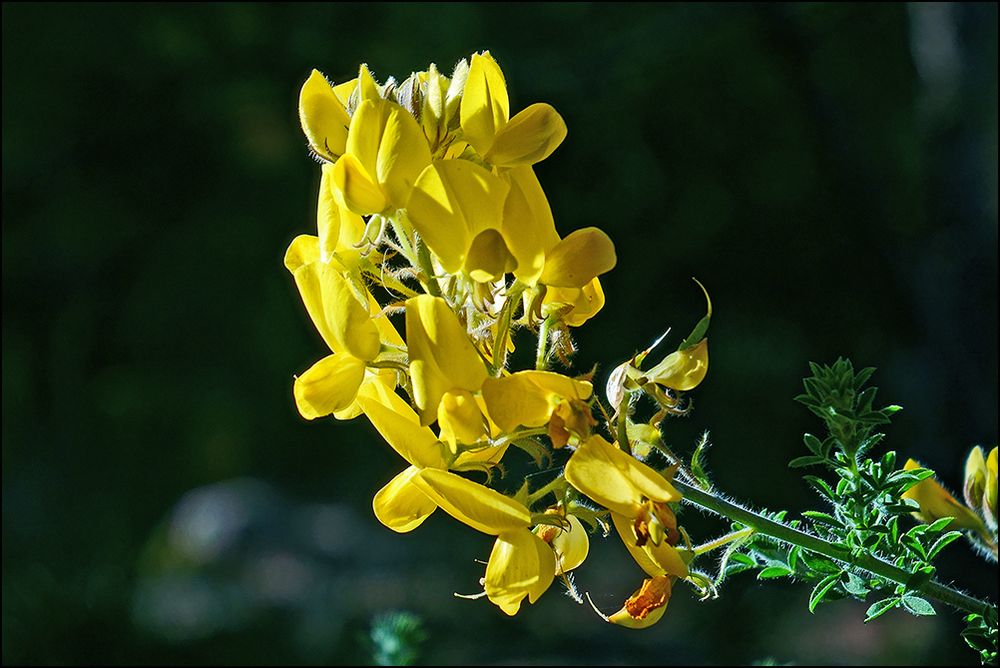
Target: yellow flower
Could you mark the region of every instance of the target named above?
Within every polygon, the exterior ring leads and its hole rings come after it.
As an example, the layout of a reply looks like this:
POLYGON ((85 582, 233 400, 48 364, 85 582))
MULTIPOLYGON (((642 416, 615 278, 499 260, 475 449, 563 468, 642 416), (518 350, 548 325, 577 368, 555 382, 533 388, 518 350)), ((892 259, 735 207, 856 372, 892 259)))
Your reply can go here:
MULTIPOLYGON (((309 315, 323 339, 334 353, 320 360, 295 380, 294 394, 299 412, 308 420, 332 414, 339 419, 349 419, 359 414, 360 410, 355 401, 360 389, 370 382, 389 389, 395 388, 395 372, 368 368, 366 363, 375 359, 379 353, 382 339, 394 345, 401 345, 402 341, 387 318, 372 319, 370 310, 373 299, 368 294, 369 304, 365 305, 358 299, 341 266, 334 260, 325 262, 320 258, 320 238, 302 234, 291 243, 285 257, 285 265, 293 275, 309 315)), ((377 388, 370 388, 377 393, 384 390, 377 388)))
MULTIPOLYGON (((932 476, 918 483, 904 492, 903 498, 912 499, 919 504, 919 511, 913 513, 914 517, 926 523, 932 523, 937 520, 946 517, 955 518, 949 528, 972 530, 986 535, 986 528, 980 518, 971 510, 960 503, 932 476)), ((904 467, 905 471, 921 468, 920 463, 909 458, 904 467)))
POLYGON ((482 385, 482 394, 489 416, 502 431, 511 432, 518 426, 537 427, 556 422, 554 445, 560 447, 566 444, 570 435, 585 438, 594 422, 586 401, 592 395, 592 386, 589 382, 572 379, 557 373, 545 371, 528 370, 519 372, 500 378, 487 378, 482 385))
POLYGON ((449 472, 435 469, 423 469, 412 479, 435 503, 456 519, 477 530, 497 537, 487 565, 485 580, 485 590, 489 599, 508 615, 515 615, 525 597, 532 604, 547 590, 555 576, 556 562, 553 551, 546 542, 530 530, 531 514, 522 504, 493 490, 449 472))
POLYGON ((501 232, 503 209, 509 186, 502 180, 481 167, 465 160, 437 160, 424 170, 417 179, 407 204, 407 215, 413 226, 438 258, 445 271, 454 274, 464 273, 476 281, 483 282, 496 280, 515 267, 516 263, 501 232))
POLYGON ((351 118, 345 146, 345 152, 337 161, 332 172, 332 178, 336 186, 335 194, 340 204, 361 216, 404 207, 417 176, 431 161, 430 150, 423 133, 415 118, 397 103, 378 97, 378 89, 366 67, 362 64, 359 76, 359 93, 361 101, 351 118))
POLYGON ((565 138, 567 132, 565 123, 561 117, 550 105, 542 103, 534 104, 523 110, 511 119, 509 115, 509 100, 505 80, 499 67, 488 51, 472 56, 461 102, 460 115, 464 139, 490 164, 503 167, 512 167, 535 164, 549 156, 565 138))
POLYGON ((643 373, 650 381, 671 389, 681 391, 687 391, 693 389, 702 382, 708 371, 708 342, 705 338, 696 344, 686 349, 678 350, 664 358, 660 363, 643 373))
POLYGON ((576 489, 610 511, 614 525, 633 558, 652 577, 667 575, 686 578, 688 571, 686 563, 674 546, 680 541, 675 516, 667 504, 681 500, 681 494, 658 472, 625 453, 596 434, 580 446, 571 457, 565 468, 565 479, 576 489))

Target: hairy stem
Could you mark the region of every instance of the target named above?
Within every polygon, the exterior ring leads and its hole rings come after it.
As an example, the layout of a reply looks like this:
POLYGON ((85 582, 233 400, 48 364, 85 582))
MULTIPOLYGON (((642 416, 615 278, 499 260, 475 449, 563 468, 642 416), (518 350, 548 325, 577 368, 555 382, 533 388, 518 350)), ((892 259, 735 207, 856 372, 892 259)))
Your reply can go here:
MULTIPOLYGON (((713 494, 679 481, 674 481, 673 485, 684 495, 683 501, 744 525, 759 533, 870 572, 905 586, 912 577, 910 573, 891 564, 867 554, 853 554, 847 549, 788 525, 765 517, 713 494)), ((995 605, 977 599, 935 580, 931 581, 915 588, 923 595, 966 612, 986 615, 995 605)))

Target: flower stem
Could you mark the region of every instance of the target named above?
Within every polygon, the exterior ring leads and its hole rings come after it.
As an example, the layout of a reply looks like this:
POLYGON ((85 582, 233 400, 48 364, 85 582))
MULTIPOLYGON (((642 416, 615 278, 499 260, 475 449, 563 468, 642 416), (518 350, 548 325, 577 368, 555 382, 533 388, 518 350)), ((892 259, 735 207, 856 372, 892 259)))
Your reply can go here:
POLYGON ((417 236, 415 242, 417 249, 417 258, 420 271, 426 276, 426 287, 430 295, 439 297, 442 295, 440 286, 435 276, 432 262, 429 250, 423 239, 417 236))
POLYGON ((547 362, 548 354, 548 344, 550 324, 548 317, 541 322, 538 337, 538 344, 536 358, 536 370, 547 370, 548 366, 547 362))
MULTIPOLYGON (((911 573, 882 560, 867 554, 854 554, 848 549, 778 521, 772 520, 711 493, 679 481, 674 481, 673 485, 684 495, 683 501, 744 525, 759 533, 789 544, 800 547, 872 573, 905 586, 912 577, 911 573)), ((963 611, 985 615, 994 608, 993 604, 979 600, 935 580, 931 580, 915 588, 923 595, 963 611)))

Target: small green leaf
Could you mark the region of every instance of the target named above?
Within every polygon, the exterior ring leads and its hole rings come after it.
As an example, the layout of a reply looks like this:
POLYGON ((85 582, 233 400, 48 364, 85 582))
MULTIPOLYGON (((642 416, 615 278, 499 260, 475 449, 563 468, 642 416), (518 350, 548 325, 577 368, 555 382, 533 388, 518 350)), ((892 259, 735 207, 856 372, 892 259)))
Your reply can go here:
POLYGON ((808 608, 812 614, 816 607, 837 583, 841 577, 841 573, 836 573, 828 576, 819 582, 813 590, 810 596, 808 608))
POLYGON ((866 623, 879 617, 899 605, 899 599, 895 597, 890 597, 875 603, 867 609, 866 617, 864 621, 866 623))
POLYGON ((806 432, 803 438, 803 442, 808 449, 816 455, 820 456, 824 456, 823 443, 815 436, 806 432))
POLYGON ((779 566, 771 566, 760 571, 757 577, 758 580, 772 579, 784 577, 791 575, 793 571, 792 571, 787 568, 779 566))
POLYGON ((932 605, 927 600, 917 596, 905 596, 902 600, 902 606, 915 615, 920 616, 932 616, 937 614, 932 605))
POLYGON ((948 545, 962 536, 961 531, 951 531, 940 536, 927 551, 927 559, 930 560, 934 559, 937 555, 942 550, 948 545))
POLYGON ((928 525, 927 532, 930 533, 938 533, 951 524, 955 518, 948 516, 950 517, 943 517, 928 525))
POLYGON ((863 579, 853 573, 848 572, 846 580, 842 581, 842 586, 847 592, 856 597, 863 600, 870 590, 863 579))
POLYGON ((836 496, 833 490, 827 482, 821 478, 816 476, 808 475, 803 478, 809 483, 826 498, 831 501, 835 500, 836 496))
POLYGON ((818 456, 801 456, 790 461, 788 465, 791 468, 799 468, 825 463, 825 458, 818 456))

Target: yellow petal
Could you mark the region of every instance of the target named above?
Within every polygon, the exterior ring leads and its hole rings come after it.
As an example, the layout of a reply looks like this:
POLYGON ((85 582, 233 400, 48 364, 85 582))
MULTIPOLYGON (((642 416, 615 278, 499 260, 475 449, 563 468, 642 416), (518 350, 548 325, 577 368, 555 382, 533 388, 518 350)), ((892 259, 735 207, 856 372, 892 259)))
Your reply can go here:
POLYGON ((620 537, 631 555, 638 565, 650 576, 657 576, 668 574, 680 577, 686 577, 688 573, 688 568, 679 552, 665 541, 661 541, 659 545, 655 545, 649 540, 641 548, 637 544, 638 540, 635 532, 633 519, 613 512, 612 521, 620 537))
POLYGON ((395 208, 401 208, 405 206, 414 183, 422 170, 430 164, 431 160, 430 150, 421 130, 413 116, 398 105, 386 102, 390 109, 381 139, 377 155, 376 178, 395 208))
POLYGON ((461 100, 460 116, 462 129, 466 140, 483 156, 490 149, 496 135, 506 124, 509 118, 509 102, 505 80, 499 66, 488 52, 473 55, 471 61, 461 100))
POLYGON ((536 427, 544 425, 549 421, 552 411, 561 398, 587 400, 592 395, 592 386, 589 382, 575 380, 554 372, 530 370, 515 373, 498 379, 488 378, 483 382, 482 393, 490 417, 503 431, 510 432, 518 426, 536 427))
POLYGON ((358 86, 358 77, 350 80, 333 86, 333 91, 337 98, 346 109, 352 95, 358 86))
POLYGON ((447 471, 435 469, 424 469, 413 479, 424 492, 452 517, 477 530, 492 535, 498 535, 518 529, 526 529, 530 524, 530 512, 520 503, 496 491, 447 471))
POLYGON ((570 528, 565 530, 549 525, 540 525, 533 530, 544 541, 551 546, 556 558, 556 575, 567 573, 581 565, 589 554, 589 537, 580 520, 575 515, 568 515, 565 519, 569 522, 570 528))
POLYGON ((444 393, 438 408, 438 420, 440 428, 441 440, 448 443, 452 452, 457 452, 457 443, 469 445, 474 444, 487 436, 485 420, 473 395, 466 390, 455 390, 444 393))
POLYGON ((546 254, 544 268, 540 279, 543 284, 558 287, 581 288, 589 283, 596 277, 611 270, 616 265, 616 256, 614 246, 609 237, 598 228, 590 227, 575 231, 563 239, 546 254))
POLYGON ((388 202, 382 190, 358 158, 351 154, 345 154, 335 164, 332 173, 332 179, 335 186, 334 194, 338 199, 338 203, 359 215, 368 215, 382 212, 387 208, 388 202))
POLYGON ((553 582, 555 571, 555 559, 549 546, 526 528, 500 534, 495 543, 486 569, 485 588, 488 598, 506 614, 512 616, 519 610, 522 601, 526 596, 530 603, 535 603, 553 582))
POLYGON ((464 265, 464 269, 472 279, 478 282, 491 282, 497 280, 507 273, 513 271, 517 263, 507 246, 502 235, 495 229, 487 229, 475 236, 468 250, 464 265))
POLYGON ((972 508, 979 508, 982 504, 986 486, 987 472, 986 460, 981 446, 975 446, 970 453, 966 460, 964 484, 964 494, 967 505, 972 508))
POLYGON ((321 260, 328 263, 336 253, 340 237, 341 217, 340 210, 334 198, 332 174, 334 167, 331 163, 325 163, 322 168, 317 211, 317 221, 320 255, 321 260))
POLYGON ((582 288, 562 288, 548 287, 543 302, 543 316, 547 316, 552 311, 559 310, 562 314, 562 322, 571 327, 579 327, 601 310, 605 303, 605 298, 601 284, 598 278, 594 278, 591 282, 582 288))
POLYGON ((345 353, 338 353, 321 359, 295 380, 293 391, 297 407, 302 416, 311 420, 342 410, 350 405, 354 400, 365 373, 365 363, 352 355, 345 353))
POLYGON ((313 262, 299 267, 294 272, 296 282, 308 312, 321 335, 334 352, 347 352, 365 361, 373 360, 378 354, 380 347, 378 330, 370 318, 368 310, 357 299, 347 281, 332 263, 313 262))
POLYGON ((988 455, 986 464, 987 474, 985 486, 984 503, 984 512, 989 512, 994 522, 994 529, 997 516, 998 504, 998 450, 995 446, 988 455))
POLYGON ((299 235, 292 241, 287 250, 284 259, 284 263, 289 272, 294 275, 297 269, 304 265, 317 262, 320 255, 318 237, 311 235, 299 235))
POLYGON ((504 202, 508 188, 507 184, 481 167, 465 160, 435 161, 419 175, 406 205, 408 216, 413 225, 440 260, 443 267, 450 273, 457 273, 461 270, 473 239, 482 231, 488 229, 500 229, 504 202))
POLYGON ((385 441, 409 463, 419 467, 444 468, 445 462, 440 444, 430 428, 420 426, 417 416, 405 401, 393 392, 381 401, 359 396, 358 402, 373 425, 385 441))
POLYGON ((594 435, 583 444, 573 453, 565 468, 565 478, 575 488, 609 510, 632 518, 636 517, 641 503, 646 499, 661 502, 678 501, 683 497, 666 479, 652 468, 628 455, 599 436, 594 435))
MULTIPOLYGON (((948 527, 952 529, 966 529, 978 531, 985 534, 986 529, 982 521, 977 515, 960 503, 932 476, 918 483, 903 493, 903 498, 911 499, 919 503, 920 511, 914 514, 917 518, 926 523, 931 523, 946 516, 954 518, 953 522, 948 527)), ((914 459, 909 459, 904 466, 905 471, 922 467, 914 459)))
POLYGON ((383 525, 399 533, 406 533, 418 527, 438 507, 414 484, 413 479, 420 471, 418 467, 410 466, 395 477, 376 494, 373 500, 373 509, 376 516, 383 525))
POLYGON ((612 623, 628 628, 639 629, 648 628, 660 620, 666 611, 672 591, 672 583, 670 577, 659 576, 645 580, 641 588, 632 594, 620 611, 612 615, 607 619, 612 623))
POLYGON ((487 376, 484 364, 457 317, 443 299, 426 295, 422 295, 407 300, 406 313, 406 332, 415 402, 420 410, 422 424, 429 424, 434 420, 441 397, 448 391, 462 389, 472 392, 478 391, 487 376))
POLYGON ((354 156, 363 167, 373 183, 376 182, 378 154, 385 126, 390 110, 387 101, 380 99, 367 100, 360 103, 352 116, 346 147, 346 153, 354 156))
POLYGON ((695 345, 687 349, 675 351, 658 364, 644 373, 647 378, 656 383, 675 390, 686 391, 693 389, 702 382, 708 371, 708 343, 706 338, 695 345))
POLYGON ((376 101, 381 99, 378 85, 375 81, 367 65, 362 63, 359 68, 358 84, 360 97, 361 101, 376 101))
POLYGON ((541 275, 545 260, 545 254, 559 242, 550 207, 536 176, 530 166, 511 169, 504 176, 511 188, 504 204, 502 227, 501 231, 509 249, 518 262, 513 274, 526 285, 534 285, 541 275))
POLYGON ((314 69, 300 91, 299 106, 300 123, 313 151, 332 162, 344 153, 350 119, 343 105, 326 79, 319 71, 314 69))
POLYGON ((486 161, 499 166, 512 167, 532 165, 545 159, 560 145, 567 135, 567 129, 564 121, 552 106, 544 103, 536 103, 526 108, 514 116, 496 135, 491 147, 483 157, 486 161))

